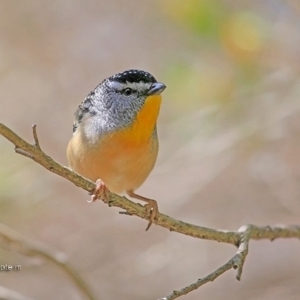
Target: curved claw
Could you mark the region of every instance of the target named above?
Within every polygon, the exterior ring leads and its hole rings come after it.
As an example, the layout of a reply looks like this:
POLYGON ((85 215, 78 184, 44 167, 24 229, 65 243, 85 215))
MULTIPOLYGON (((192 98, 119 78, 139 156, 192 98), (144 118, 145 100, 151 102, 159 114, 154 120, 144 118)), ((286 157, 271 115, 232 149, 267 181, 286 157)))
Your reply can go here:
POLYGON ((91 197, 89 200, 86 201, 89 203, 91 203, 95 201, 99 198, 104 202, 107 203, 109 199, 108 190, 108 189, 104 182, 100 179, 99 178, 96 182, 96 187, 94 191, 90 193, 91 197))
POLYGON ((158 214, 158 206, 156 201, 151 199, 148 199, 148 203, 144 206, 146 208, 146 212, 145 217, 150 216, 149 218, 149 222, 147 226, 146 231, 150 228, 153 222, 157 216, 158 214))

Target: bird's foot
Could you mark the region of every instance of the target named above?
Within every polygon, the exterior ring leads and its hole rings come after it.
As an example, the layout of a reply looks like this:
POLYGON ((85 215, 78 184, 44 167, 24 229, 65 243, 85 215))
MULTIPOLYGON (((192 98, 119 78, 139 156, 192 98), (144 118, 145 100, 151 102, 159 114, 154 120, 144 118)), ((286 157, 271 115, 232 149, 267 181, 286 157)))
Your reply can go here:
POLYGON ((144 218, 150 217, 149 218, 149 222, 147 226, 146 231, 150 228, 152 224, 157 217, 159 212, 158 209, 157 201, 138 195, 133 192, 133 190, 130 190, 126 193, 131 197, 148 203, 144 206, 146 210, 146 212, 144 218))
POLYGON ((91 197, 87 202, 90 203, 96 201, 99 197, 103 202, 108 203, 109 198, 108 189, 104 182, 100 179, 97 179, 96 183, 96 187, 93 192, 90 193, 91 197))
POLYGON ((150 199, 148 199, 148 203, 143 206, 146 208, 145 218, 149 217, 149 222, 147 226, 146 231, 150 228, 153 222, 157 217, 158 213, 158 208, 157 201, 150 199))

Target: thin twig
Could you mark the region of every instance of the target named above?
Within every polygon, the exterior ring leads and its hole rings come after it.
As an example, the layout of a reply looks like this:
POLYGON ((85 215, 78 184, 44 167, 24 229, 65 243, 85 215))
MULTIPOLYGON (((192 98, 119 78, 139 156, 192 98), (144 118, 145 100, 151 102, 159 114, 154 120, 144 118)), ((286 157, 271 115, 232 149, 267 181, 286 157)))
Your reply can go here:
POLYGON ((90 288, 83 278, 79 275, 67 261, 67 258, 65 254, 61 252, 51 250, 45 246, 32 241, 31 241, 12 229, 0 223, 0 244, 11 250, 19 253, 28 257, 37 256, 41 257, 46 260, 50 261, 61 268, 68 276, 87 299, 91 300, 95 300, 96 298, 92 293, 90 288))
POLYGON ((256 228, 250 225, 248 226, 244 226, 239 229, 239 231, 242 235, 241 241, 237 251, 235 255, 226 263, 213 272, 208 275, 185 287, 178 291, 174 291, 169 295, 158 300, 172 300, 189 293, 197 289, 203 285, 214 280, 227 271, 231 269, 237 269, 237 273, 236 278, 240 281, 244 263, 248 252, 249 245, 249 241, 251 237, 251 230, 256 228))
POLYGON ((37 134, 36 125, 34 125, 36 124, 32 125, 33 135, 34 141, 33 145, 38 149, 41 150, 38 137, 37 134))
POLYGON ((157 300, 172 300, 178 298, 191 292, 197 289, 206 283, 214 281, 215 279, 227 271, 233 268, 235 263, 234 259, 235 257, 235 256, 226 263, 210 274, 183 288, 177 291, 177 290, 173 291, 169 296, 164 297, 157 300))
POLYGON ((249 241, 251 237, 251 232, 253 228, 253 231, 255 227, 251 225, 245 225, 240 228, 239 231, 242 235, 239 247, 237 252, 235 256, 235 261, 234 269, 237 269, 237 273, 236 278, 237 280, 241 280, 241 277, 245 260, 248 253, 249 245, 249 241))

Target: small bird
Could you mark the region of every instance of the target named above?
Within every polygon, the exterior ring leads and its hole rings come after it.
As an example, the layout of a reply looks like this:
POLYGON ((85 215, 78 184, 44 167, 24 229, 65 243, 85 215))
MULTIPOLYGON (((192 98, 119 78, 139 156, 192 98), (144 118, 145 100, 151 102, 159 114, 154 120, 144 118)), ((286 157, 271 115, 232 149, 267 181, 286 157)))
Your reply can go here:
POLYGON ((88 95, 80 105, 75 113, 75 120, 73 126, 73 135, 67 147, 67 159, 72 170, 97 183, 90 202, 100 198, 107 202, 108 198, 107 193, 108 189, 114 193, 126 192, 129 196, 146 202, 146 216, 150 216, 147 231, 158 214, 158 206, 155 200, 135 194, 135 190, 142 185, 155 165, 159 146, 156 125, 161 103, 161 94, 167 87, 162 83, 158 82, 150 73, 139 70, 128 70, 112 76, 104 80, 92 91, 88 95))

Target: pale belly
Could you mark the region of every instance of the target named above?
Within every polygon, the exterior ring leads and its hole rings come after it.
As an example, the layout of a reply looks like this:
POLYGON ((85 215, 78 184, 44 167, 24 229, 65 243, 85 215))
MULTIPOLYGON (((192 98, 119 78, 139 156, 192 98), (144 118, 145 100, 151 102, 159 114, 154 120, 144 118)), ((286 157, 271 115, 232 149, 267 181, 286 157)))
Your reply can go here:
POLYGON ((153 168, 158 154, 158 142, 156 136, 151 137, 147 142, 134 146, 120 141, 118 142, 114 139, 103 139, 96 147, 86 147, 84 143, 79 143, 80 135, 73 136, 72 147, 68 146, 68 158, 70 166, 72 169, 83 176, 95 181, 99 179, 103 180, 111 192, 120 193, 124 191, 137 189, 146 179, 153 168), (74 147, 74 143, 81 146, 74 147))

